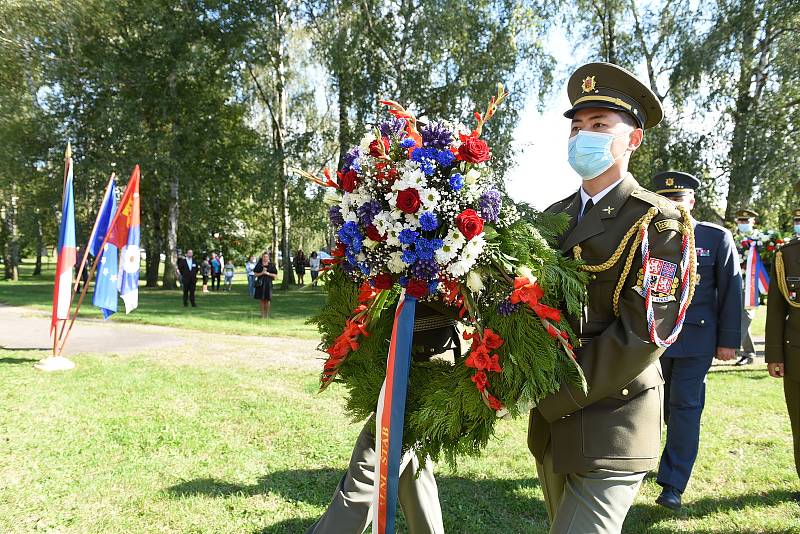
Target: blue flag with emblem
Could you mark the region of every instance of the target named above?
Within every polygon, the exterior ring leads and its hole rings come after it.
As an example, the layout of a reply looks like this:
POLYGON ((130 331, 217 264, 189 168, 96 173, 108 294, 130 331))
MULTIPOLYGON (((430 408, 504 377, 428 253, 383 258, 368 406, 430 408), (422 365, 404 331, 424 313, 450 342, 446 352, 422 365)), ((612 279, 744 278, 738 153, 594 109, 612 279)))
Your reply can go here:
POLYGON ((101 310, 106 320, 117 311, 118 299, 118 248, 113 244, 108 242, 103 246, 104 241, 117 208, 114 190, 116 183, 112 177, 111 183, 103 200, 97 225, 97 229, 94 239, 90 245, 90 252, 98 263, 96 270, 96 279, 93 297, 93 304, 101 310), (99 250, 102 245, 103 250, 99 250))

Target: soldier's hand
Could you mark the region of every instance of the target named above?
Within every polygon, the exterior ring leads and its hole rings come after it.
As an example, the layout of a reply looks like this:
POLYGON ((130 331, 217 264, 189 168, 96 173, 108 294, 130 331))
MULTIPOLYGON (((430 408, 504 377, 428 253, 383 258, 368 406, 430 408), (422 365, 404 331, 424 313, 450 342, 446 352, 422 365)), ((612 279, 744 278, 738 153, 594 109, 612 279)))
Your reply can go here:
POLYGON ((769 375, 775 378, 780 378, 784 377, 784 363, 768 363, 768 369, 769 375))
POLYGON ((735 356, 736 349, 732 348, 722 347, 716 347, 716 353, 715 358, 724 361, 732 360, 735 356))

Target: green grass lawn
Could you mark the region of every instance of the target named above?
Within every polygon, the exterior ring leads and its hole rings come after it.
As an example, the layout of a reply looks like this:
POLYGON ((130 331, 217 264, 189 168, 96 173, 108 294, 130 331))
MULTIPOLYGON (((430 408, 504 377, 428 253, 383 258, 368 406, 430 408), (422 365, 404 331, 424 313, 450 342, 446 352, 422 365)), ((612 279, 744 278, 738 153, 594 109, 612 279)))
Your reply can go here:
MULTIPOLYGON (((0 353, 0 532, 183 533, 301 533, 324 509, 345 466, 360 425, 348 423, 342 414, 342 388, 335 386, 318 395, 316 371, 272 367, 258 370, 246 360, 224 366, 211 359, 182 359, 173 350, 155 357, 77 355, 78 369, 68 373, 43 375, 30 367, 42 354, 25 351, 0 353)), ((800 533, 800 508, 790 500, 791 492, 800 490, 791 455, 791 438, 780 382, 767 377, 763 368, 711 373, 700 455, 681 513, 674 515, 652 504, 659 488, 649 476, 625 524, 626 533, 800 533)), ((525 446, 526 420, 500 422, 498 434, 481 458, 464 459, 455 471, 438 465, 437 473, 447 533, 481 534, 546 533, 546 516, 533 462, 525 446)))
MULTIPOLYGON (((324 303, 324 294, 322 289, 310 287, 310 274, 306 278, 307 286, 286 291, 281 290, 281 283, 277 284, 273 293, 271 319, 265 321, 260 318, 259 303, 247 295, 247 277, 242 270, 234 278, 232 291, 202 293, 199 283, 196 294, 197 308, 184 308, 182 304, 182 290, 147 289, 140 282, 139 307, 129 315, 124 314, 124 307, 120 299, 119 306, 120 312, 113 316, 112 321, 169 326, 220 333, 252 335, 267 335, 289 337, 314 338, 318 335, 315 326, 305 324, 305 320, 315 314, 324 303)), ((0 281, 0 303, 27 306, 50 311, 52 303, 54 264, 46 265, 42 276, 32 277, 33 263, 27 260, 21 267, 21 279, 17 282, 0 281)), ((91 286, 80 309, 80 318, 102 318, 100 311, 91 304, 92 291, 91 286)))

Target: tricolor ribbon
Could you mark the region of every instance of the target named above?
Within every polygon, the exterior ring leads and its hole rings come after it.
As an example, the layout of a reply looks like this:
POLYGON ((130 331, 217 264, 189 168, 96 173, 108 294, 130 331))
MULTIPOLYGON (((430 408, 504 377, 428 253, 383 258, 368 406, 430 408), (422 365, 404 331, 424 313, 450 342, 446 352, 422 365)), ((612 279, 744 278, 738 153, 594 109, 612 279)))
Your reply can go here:
POLYGON ((404 290, 400 296, 396 311, 387 362, 386 377, 379 397, 376 418, 376 442, 375 491, 373 501, 373 534, 393 534, 395 530, 395 515, 398 502, 398 486, 403 457, 402 452, 402 441, 410 364, 416 301, 414 297, 407 295, 404 290))
POLYGON ((747 252, 745 275, 745 300, 744 304, 745 308, 754 308, 759 306, 759 295, 768 293, 768 287, 770 282, 766 267, 764 265, 757 250, 756 243, 752 241, 747 252))

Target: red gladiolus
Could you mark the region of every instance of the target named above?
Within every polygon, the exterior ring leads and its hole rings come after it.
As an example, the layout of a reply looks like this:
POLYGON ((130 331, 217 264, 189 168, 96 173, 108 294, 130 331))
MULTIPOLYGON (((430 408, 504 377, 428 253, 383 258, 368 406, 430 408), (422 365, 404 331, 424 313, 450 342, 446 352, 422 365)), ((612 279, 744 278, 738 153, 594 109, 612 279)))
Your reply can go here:
POLYGON ((488 383, 487 377, 484 371, 478 371, 470 378, 474 383, 479 391, 484 391, 488 383))
POLYGON ((486 345, 489 350, 495 350, 499 348, 504 344, 504 340, 490 329, 486 328, 484 331, 483 343, 486 345))
POLYGON ((502 409, 503 407, 502 403, 495 397, 487 392, 486 397, 488 404, 490 408, 496 411, 502 409))
POLYGON ((357 175, 355 171, 351 169, 345 173, 339 172, 337 174, 339 178, 340 185, 343 190, 347 192, 353 192, 357 185, 357 175))
POLYGON ((386 157, 385 156, 388 152, 390 148, 390 144, 389 140, 385 137, 381 137, 380 139, 376 139, 371 142, 369 146, 369 155, 378 158, 386 157))

